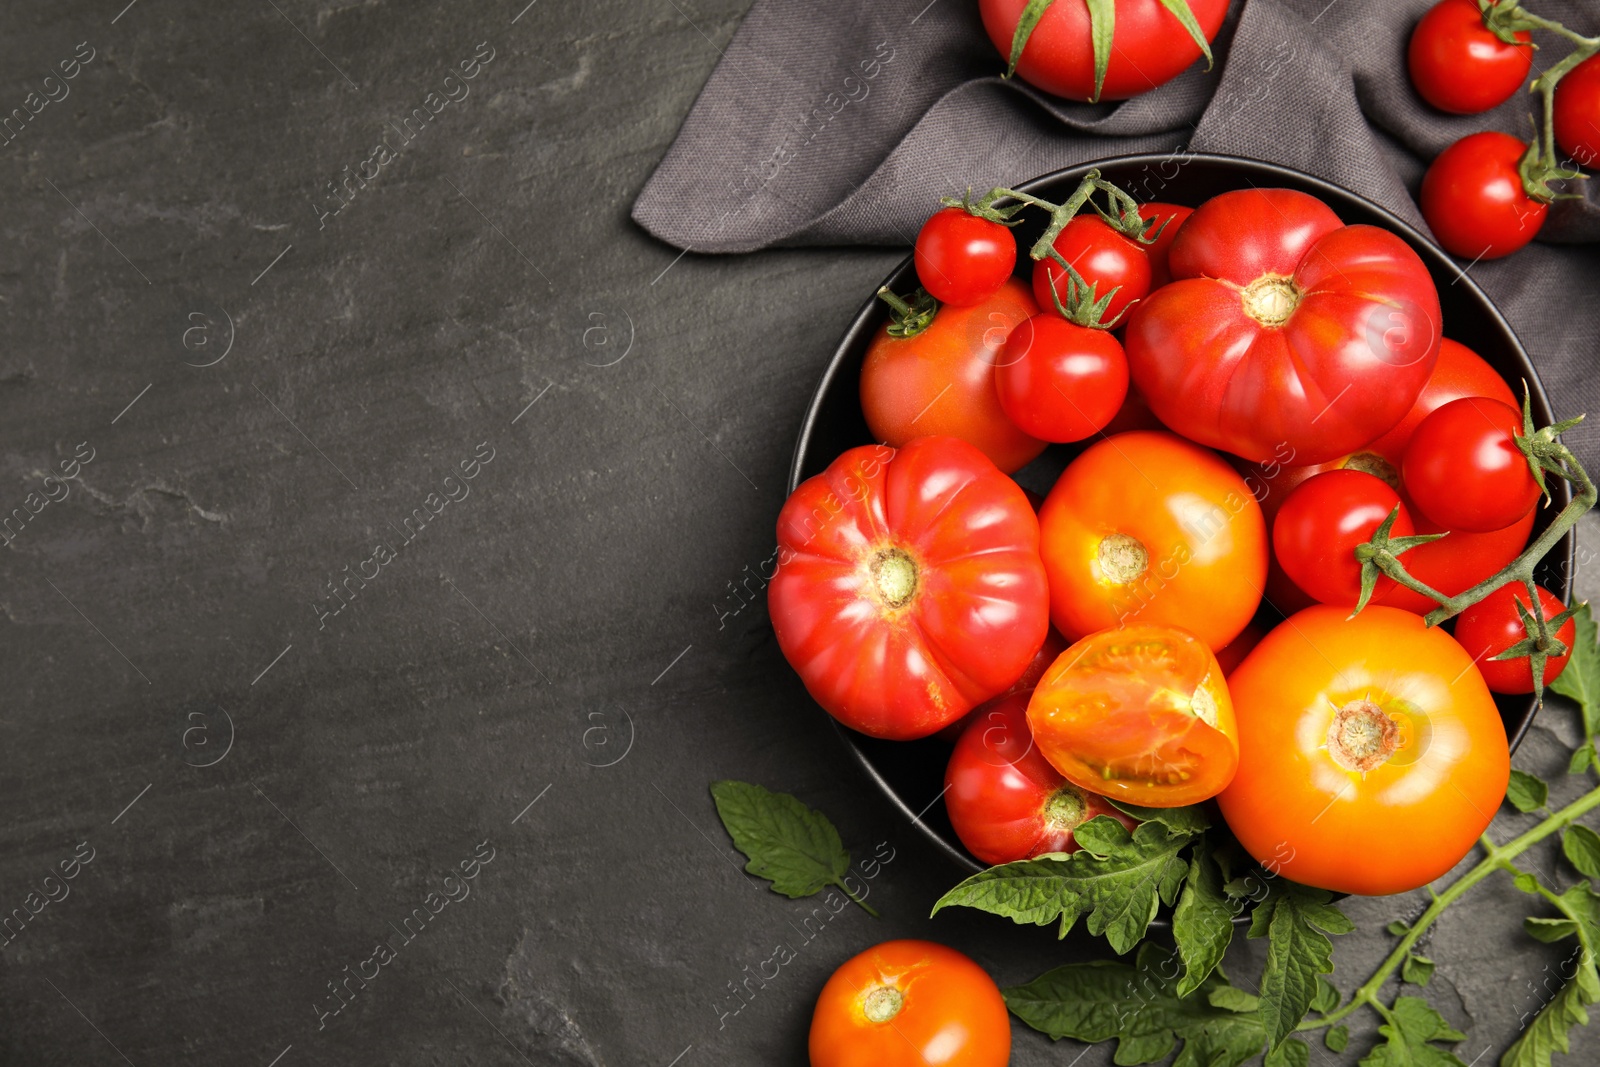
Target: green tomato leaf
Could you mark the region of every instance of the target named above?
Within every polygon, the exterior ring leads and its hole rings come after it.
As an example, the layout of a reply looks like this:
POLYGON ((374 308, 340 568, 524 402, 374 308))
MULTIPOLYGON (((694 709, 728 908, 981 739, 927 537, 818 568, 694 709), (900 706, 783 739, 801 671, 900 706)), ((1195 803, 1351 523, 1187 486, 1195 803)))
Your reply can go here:
POLYGON ((1099 102, 1112 49, 1115 21, 1115 0, 1085 0, 1089 13, 1092 46, 1095 66, 1095 87, 1090 102, 1099 102))
POLYGON ((1600 647, 1596 647, 1600 632, 1588 604, 1579 604, 1572 618, 1575 628, 1570 660, 1565 668, 1549 685, 1550 690, 1578 702, 1584 723, 1585 743, 1574 754, 1569 765, 1569 773, 1581 773, 1597 763, 1594 739, 1600 732, 1600 647))
POLYGON ((1315 995, 1311 1004, 1312 1010, 1325 1014, 1331 1011, 1338 1006, 1342 998, 1337 988, 1324 977, 1318 975, 1315 995))
POLYGON ((1507 790, 1506 799, 1517 811, 1525 813, 1532 812, 1544 807, 1548 798, 1548 786, 1544 781, 1536 776, 1513 768, 1507 790))
POLYGON ((1273 881, 1271 894, 1253 913, 1249 937, 1269 936, 1268 952, 1261 983, 1261 1013, 1269 1044, 1276 1046, 1301 1022, 1318 994, 1317 977, 1332 972, 1332 944, 1327 935, 1352 932, 1354 925, 1332 902, 1328 892, 1301 886, 1280 878, 1273 881))
POLYGON ((1402 965, 1402 981, 1422 987, 1426 987, 1431 979, 1435 966, 1434 961, 1427 957, 1415 954, 1408 954, 1402 965))
POLYGON ((1569 763, 1569 774, 1578 774, 1588 769, 1595 763, 1596 755, 1595 749, 1592 743, 1587 742, 1574 751, 1569 763))
POLYGON ((1239 1013, 1249 1013, 1257 1011, 1259 1007, 1259 998, 1235 987, 1228 985, 1214 985, 1206 999, 1212 1006, 1239 1013))
POLYGON ((1539 883, 1537 878, 1529 872, 1518 872, 1513 879, 1514 886, 1520 891, 1532 895, 1537 895, 1539 891, 1539 883))
POLYGON ((1107 798, 1112 806, 1140 822, 1153 822, 1161 824, 1175 834, 1198 834, 1210 828, 1212 821, 1203 807, 1198 805, 1170 808, 1153 808, 1123 803, 1107 798))
POLYGON ((1011 918, 1014 922, 1044 925, 1060 919, 1059 936, 1064 937, 1080 917, 1087 916, 1088 931, 1103 936, 1120 955, 1129 952, 1142 938, 1160 903, 1173 904, 1189 866, 1179 855, 1192 839, 1190 835, 1171 836, 1157 823, 1140 824, 1131 835, 1122 824, 1108 816, 1098 816, 1076 828, 1075 838, 1082 848, 1072 854, 1053 854, 992 867, 959 883, 936 902, 933 914, 948 906, 966 906, 1011 918))
POLYGON ((1410 928, 1409 924, 1403 921, 1395 920, 1386 925, 1386 929, 1389 934, 1396 936, 1402 936, 1409 932, 1410 928))
POLYGON ((1241 908, 1224 894, 1220 871, 1211 856, 1205 839, 1201 837, 1192 854, 1187 877, 1173 913, 1172 930, 1178 953, 1184 965, 1184 973, 1177 987, 1178 996, 1186 996, 1194 992, 1220 963, 1233 935, 1233 918, 1241 908))
POLYGON ((827 818, 788 794, 772 792, 760 786, 736 781, 718 781, 710 787, 720 819, 737 849, 747 857, 746 871, 770 882, 773 891, 794 899, 815 894, 826 885, 841 883, 851 861, 834 826, 827 818))
POLYGON ((1327 1048, 1336 1053, 1343 1052, 1348 1045, 1349 1037, 1348 1027, 1340 1025, 1331 1028, 1325 1033, 1324 1041, 1327 1048))
POLYGON ((1465 1035, 1453 1029, 1426 1001, 1419 998, 1402 996, 1397 999, 1389 1012, 1392 1019, 1379 1027, 1379 1033, 1386 1039, 1360 1061, 1360 1067, 1467 1067, 1460 1059, 1439 1044, 1453 1044, 1465 1039, 1465 1035))
POLYGON ((1562 835, 1562 849, 1569 862, 1584 876, 1592 879, 1600 878, 1600 836, 1584 825, 1573 825, 1562 835))
POLYGON ((1552 1067, 1552 1055, 1569 1052, 1569 1030, 1589 1023, 1586 1007, 1600 1001, 1600 973, 1596 966, 1596 952, 1600 947, 1600 899, 1586 882, 1571 887, 1554 901, 1566 920, 1525 920, 1525 929, 1541 940, 1556 940, 1571 933, 1578 934, 1581 948, 1572 961, 1573 973, 1552 999, 1529 1020, 1529 1012, 1521 1018, 1521 1035, 1500 1060, 1501 1067, 1552 1067))
POLYGON ((1252 999, 1236 990, 1242 1001, 1220 991, 1229 988, 1218 972, 1204 980, 1194 996, 1180 998, 1175 990, 1182 963, 1171 951, 1147 943, 1140 948, 1134 963, 1103 961, 1069 964, 1052 970, 1029 983, 1002 990, 1008 1008, 1025 1024, 1056 1039, 1067 1038, 1094 1043, 1117 1039, 1116 1063, 1125 1064, 1151 1063, 1166 1058, 1180 1041, 1184 1043, 1172 1067, 1236 1067, 1261 1054, 1266 1040, 1259 1016, 1250 1011, 1235 1011, 1214 1002, 1245 1003, 1252 999))
POLYGON ((1264 1067, 1308 1067, 1310 1056, 1310 1048, 1300 1039, 1291 1037, 1286 1039, 1267 1054, 1264 1061, 1264 1067))
POLYGON ((1564 918, 1529 917, 1524 919, 1524 930, 1533 938, 1545 943, 1552 943, 1576 935, 1579 931, 1578 923, 1564 918))

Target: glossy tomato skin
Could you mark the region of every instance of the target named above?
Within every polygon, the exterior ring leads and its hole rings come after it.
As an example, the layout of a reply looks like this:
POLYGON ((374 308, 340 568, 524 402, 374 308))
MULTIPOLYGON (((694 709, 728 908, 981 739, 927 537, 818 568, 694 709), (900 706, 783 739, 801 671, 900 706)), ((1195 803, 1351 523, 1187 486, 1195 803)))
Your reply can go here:
POLYGON ((1557 85, 1554 100, 1554 126, 1557 143, 1562 153, 1581 167, 1593 168, 1600 163, 1600 57, 1590 57, 1565 75, 1557 85))
POLYGON ((1099 815, 1110 815, 1131 830, 1138 824, 1100 796, 1070 784, 1049 763, 1031 737, 1026 715, 1031 692, 1000 697, 972 713, 947 765, 945 804, 956 834, 973 855, 986 864, 995 865, 1052 853, 1077 851, 1074 828, 1099 815))
POLYGON ((953 746, 959 741, 966 728, 974 718, 982 714, 990 706, 1012 695, 1030 693, 1048 668, 1069 644, 1054 628, 1050 627, 1043 642, 1018 679, 1000 696, 944 727, 934 735, 940 740, 953 746))
POLYGON ((964 208, 946 207, 934 213, 920 230, 914 248, 914 263, 918 278, 927 291, 943 304, 962 306, 977 304, 994 294, 1013 273, 1017 254, 1015 239, 1007 226, 969 214, 964 208))
POLYGON ((1138 624, 1096 632, 1071 646, 1046 673, 1030 699, 1026 716, 1036 745, 1050 764, 1074 785, 1133 805, 1171 807, 1198 803, 1217 794, 1232 779, 1238 760, 1238 735, 1227 685, 1216 657, 1197 636, 1177 627, 1138 624))
MULTIPOLYGON (((1174 78, 1202 55, 1179 21, 1157 0, 1117 0, 1111 56, 1099 99, 1121 100, 1146 92, 1174 78)), ((1083 3, 1055 3, 1040 17, 1017 66, 1017 74, 1031 86, 1068 99, 1091 100, 1094 92, 1094 62, 1088 10, 1083 3)), ((1015 28, 1029 0, 980 0, 979 9, 986 32, 1003 58, 1010 58, 1015 28)), ((1190 7, 1206 39, 1213 42, 1227 12, 1228 0, 1190 0, 1190 7)))
MULTIPOLYGON (((1499 572, 1525 548, 1529 540, 1536 513, 1531 510, 1520 519, 1503 529, 1482 533, 1455 531, 1440 540, 1420 545, 1402 554, 1399 558, 1412 576, 1448 596, 1454 596, 1499 572)), ((1424 615, 1438 606, 1436 602, 1402 586, 1397 585, 1374 598, 1376 602, 1424 615)), ((1441 527, 1414 513, 1417 532, 1424 534, 1445 532, 1441 527)))
POLYGON ((1517 168, 1528 146, 1525 142, 1499 131, 1484 131, 1464 137, 1445 149, 1429 167, 1421 185, 1420 206, 1424 217, 1441 246, 1458 257, 1475 260, 1501 258, 1522 248, 1536 237, 1548 213, 1548 205, 1528 196, 1517 168))
POLYGON ((1197 208, 1176 234, 1168 261, 1174 281, 1133 308, 1124 341, 1133 381, 1160 420, 1191 440, 1261 463, 1289 451, 1300 465, 1326 462, 1360 447, 1397 424, 1419 395, 1436 362, 1441 335, 1438 293, 1422 260, 1399 236, 1372 225, 1344 226, 1328 206, 1308 194, 1284 189, 1248 189, 1221 194, 1197 208))
POLYGON ((1475 397, 1461 399, 1442 406, 1424 419, 1413 434, 1402 463, 1402 477, 1407 496, 1429 520, 1447 529, 1482 533, 1503 529, 1531 511, 1541 495, 1527 461, 1513 440, 1522 432, 1523 420, 1519 410, 1498 401, 1475 397))
POLYGON ((1466 855, 1497 811, 1508 784, 1510 765, 1506 735, 1494 701, 1470 657, 1452 637, 1408 612, 1371 605, 1352 619, 1345 608, 1317 606, 1298 613, 1273 630, 1228 678, 1238 723, 1240 754, 1238 772, 1217 799, 1229 826, 1246 850, 1270 871, 1302 884, 1350 894, 1381 895, 1409 891, 1440 877, 1466 855), (1373 751, 1359 752, 1362 723, 1367 723, 1373 751))
POLYGON ((897 940, 879 944, 846 961, 828 980, 818 998, 809 1035, 810 1067, 1004 1067, 1010 1056, 1010 1027, 1005 1004, 995 983, 973 960, 952 949, 926 940, 897 940))
POLYGON ((1454 114, 1476 114, 1502 104, 1519 90, 1528 77, 1532 61, 1531 35, 1524 30, 1514 33, 1521 45, 1509 45, 1487 30, 1475 0, 1441 0, 1421 18, 1411 37, 1408 52, 1408 67, 1412 83, 1425 100, 1438 109, 1454 114))
POLYGON ((1266 570, 1269 540, 1260 508, 1236 472, 1213 453, 1169 433, 1138 431, 1100 440, 1071 462, 1052 489, 1040 513, 1042 552, 1049 579, 1052 621, 1070 641, 1132 621, 1185 626, 1212 649, 1222 649, 1241 631, 1259 606, 1266 570))
POLYGON ((979 304, 965 307, 941 306, 929 328, 910 338, 894 338, 881 330, 872 342, 864 361, 860 384, 863 414, 875 439, 897 448, 918 436, 943 435, 958 437, 975 445, 1007 474, 1023 467, 1042 451, 1046 443, 1022 432, 1005 416, 996 393, 994 375, 997 353, 1014 327, 1039 312, 1026 283, 1009 277, 994 294, 979 304))
POLYGON ((1148 222, 1155 222, 1160 228, 1153 242, 1145 247, 1151 269, 1150 289, 1153 291, 1172 280, 1168 263, 1171 246, 1182 224, 1193 212, 1193 208, 1158 202, 1150 202, 1140 205, 1140 216, 1148 222))
POLYGON ((779 646, 818 703, 844 725, 875 737, 901 740, 927 736, 1014 684, 1040 646, 1048 627, 1048 595, 1038 551, 1038 521, 1021 489, 969 444, 953 438, 920 438, 897 450, 882 446, 855 447, 796 489, 784 506, 778 520, 779 569, 769 587, 769 609, 779 646))
MULTIPOLYGON (((1094 286, 1096 299, 1112 295, 1102 317, 1104 323, 1116 323, 1131 305, 1147 296, 1151 288, 1151 265, 1146 247, 1113 229, 1096 215, 1079 215, 1071 220, 1053 243, 1054 248, 1088 284, 1094 286)), ((1069 278, 1067 272, 1051 257, 1034 262, 1031 289, 1044 314, 1059 313, 1051 293, 1052 285, 1064 305, 1068 300, 1069 278)))
MULTIPOLYGON (((1303 591, 1322 603, 1354 607, 1360 597, 1361 567, 1353 555, 1357 546, 1368 541, 1393 510, 1399 508, 1389 536, 1399 538, 1415 532, 1410 517, 1396 492, 1379 478, 1356 470, 1333 470, 1316 475, 1290 492, 1273 523, 1273 549, 1287 576, 1303 591)), ((1373 594, 1387 590, 1395 583, 1381 575, 1373 594)))
POLYGON ((1024 432, 1049 442, 1078 441, 1101 431, 1119 412, 1127 395, 1128 377, 1127 362, 1120 342, 1108 331, 1079 326, 1045 311, 1014 328, 996 361, 996 386, 1002 409, 1024 432))
MULTIPOLYGON (((1476 663, 1488 687, 1494 692, 1506 694, 1530 694, 1534 691, 1532 665, 1526 657, 1498 661, 1494 657, 1529 636, 1521 621, 1516 604, 1532 609, 1526 589, 1520 582, 1512 582, 1492 592, 1483 600, 1465 609, 1455 620, 1455 638, 1476 663)), ((1575 625, 1570 618, 1555 630, 1554 637, 1568 650, 1564 655, 1547 657, 1543 677, 1544 685, 1548 686, 1566 668, 1576 637, 1575 625)), ((1565 610, 1565 605, 1545 588, 1536 586, 1544 617, 1548 621, 1565 610)))

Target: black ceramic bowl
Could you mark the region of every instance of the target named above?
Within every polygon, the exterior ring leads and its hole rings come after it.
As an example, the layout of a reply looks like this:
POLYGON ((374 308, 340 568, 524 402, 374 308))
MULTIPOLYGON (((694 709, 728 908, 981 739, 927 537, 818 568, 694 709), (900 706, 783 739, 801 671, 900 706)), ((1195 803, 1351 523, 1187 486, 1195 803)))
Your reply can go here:
MULTIPOLYGON (((1249 187, 1285 187, 1313 194, 1331 206, 1346 223, 1373 223, 1397 233, 1416 250, 1434 277, 1440 295, 1446 334, 1476 351, 1505 377, 1519 395, 1523 380, 1530 385, 1535 421, 1542 426, 1554 421, 1545 393, 1528 356, 1508 324, 1478 286, 1429 240, 1383 208, 1337 186, 1285 167, 1245 159, 1205 155, 1141 155, 1115 158, 1047 174, 1016 188, 1058 203, 1070 194, 1092 165, 1136 198, 1194 206, 1222 192, 1249 187)), ((803 420, 791 466, 788 490, 821 471, 845 449, 873 442, 862 415, 858 392, 860 369, 870 341, 888 319, 882 302, 868 299, 841 341, 820 380, 803 420)), ((984 867, 961 846, 939 801, 950 745, 934 738, 911 742, 880 741, 840 727, 840 733, 853 755, 894 804, 959 866, 972 873, 984 867)), ((1074 450, 1068 446, 1053 446, 1015 477, 1026 487, 1046 493, 1074 450)), ((1539 581, 1564 600, 1569 597, 1574 539, 1571 533, 1543 563, 1539 581)), ((1513 750, 1519 744, 1537 710, 1531 697, 1500 696, 1496 698, 1513 750)), ((1026 221, 1016 229, 1020 248, 1027 249, 1043 230, 1044 212, 1025 212, 1026 221)), ((917 285, 909 255, 884 282, 898 292, 905 293, 917 285)), ((1565 483, 1551 480, 1558 499, 1542 510, 1535 534, 1569 497, 1565 483)), ((1019 255, 1019 271, 1031 270, 1032 262, 1019 255)))

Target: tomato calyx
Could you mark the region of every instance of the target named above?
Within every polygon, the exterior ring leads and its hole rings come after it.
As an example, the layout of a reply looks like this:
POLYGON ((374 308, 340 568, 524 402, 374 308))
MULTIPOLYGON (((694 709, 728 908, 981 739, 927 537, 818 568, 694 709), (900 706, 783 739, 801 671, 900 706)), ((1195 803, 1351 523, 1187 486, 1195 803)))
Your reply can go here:
POLYGON ((1088 819, 1088 804, 1084 792, 1069 782, 1064 782, 1049 798, 1043 807, 1044 822, 1049 829, 1057 831, 1072 831, 1088 819))
POLYGON ((887 606, 893 609, 901 608, 915 598, 919 584, 918 565, 910 555, 900 548, 887 548, 879 551, 872 559, 869 568, 878 595, 887 606))
POLYGON ((1104 576, 1114 583, 1122 585, 1132 584, 1147 571, 1149 564, 1149 551, 1139 539, 1117 531, 1102 539, 1097 550, 1097 561, 1104 576))
POLYGON ((1549 619, 1545 619, 1537 586, 1530 580, 1526 584, 1531 602, 1541 606, 1538 611, 1532 611, 1518 598, 1513 599, 1521 623, 1527 636, 1491 658, 1498 661, 1526 657, 1530 663, 1535 689, 1541 701, 1544 676, 1548 659, 1566 656, 1570 649, 1555 635, 1575 614, 1583 602, 1575 603, 1549 619))
MULTIPOLYGON (((1090 103, 1099 102, 1112 51, 1115 20, 1115 0, 1084 0, 1090 16, 1091 37, 1095 67, 1095 84, 1090 103)), ((1056 0, 1030 0, 1019 19, 1013 35, 1008 65, 1004 77, 1009 78, 1014 75, 1027 43, 1038 23, 1056 0)), ((1214 60, 1209 43, 1187 0, 1161 0, 1162 4, 1180 23, 1200 49, 1206 60, 1208 71, 1212 69, 1214 60)))
POLYGON ((891 291, 886 285, 877 291, 877 297, 885 302, 891 308, 891 322, 886 329, 890 336, 901 339, 914 337, 923 332, 932 324, 939 308, 939 302, 921 286, 913 292, 909 299, 901 297, 891 291))
POLYGON ((900 1012, 904 1004, 904 994, 898 989, 892 986, 883 985, 874 987, 865 994, 862 1001, 862 1009, 865 1016, 869 1021, 878 1024, 888 1023, 900 1012))
MULTIPOLYGON (((1398 556, 1410 549, 1445 537, 1446 533, 1422 534, 1392 538, 1391 531, 1400 513, 1401 505, 1396 504, 1368 541, 1356 546, 1354 550, 1355 559, 1361 566, 1361 591, 1356 605, 1351 614, 1352 618, 1365 607, 1373 594, 1380 575, 1393 576, 1390 566, 1404 568, 1398 561, 1398 556)), ((1409 587, 1440 601, 1446 599, 1444 595, 1415 579, 1410 579, 1414 584, 1409 587)))
POLYGON ((1368 696, 1352 701, 1339 708, 1330 723, 1326 741, 1326 750, 1335 763, 1349 771, 1365 774, 1383 765, 1403 746, 1404 740, 1401 729, 1394 719, 1368 696))
POLYGON ((1556 441, 1559 435, 1581 423, 1585 416, 1581 415, 1558 422, 1550 426, 1536 429, 1532 418, 1531 395, 1524 381, 1523 418, 1523 433, 1513 437, 1513 442, 1528 462, 1533 479, 1548 502, 1550 495, 1546 480, 1546 472, 1564 477, 1562 454, 1567 450, 1556 441))
POLYGON ((1246 314, 1263 326, 1270 328, 1279 327, 1290 319, 1301 302, 1303 293, 1291 277, 1277 274, 1265 274, 1240 290, 1241 301, 1246 314))

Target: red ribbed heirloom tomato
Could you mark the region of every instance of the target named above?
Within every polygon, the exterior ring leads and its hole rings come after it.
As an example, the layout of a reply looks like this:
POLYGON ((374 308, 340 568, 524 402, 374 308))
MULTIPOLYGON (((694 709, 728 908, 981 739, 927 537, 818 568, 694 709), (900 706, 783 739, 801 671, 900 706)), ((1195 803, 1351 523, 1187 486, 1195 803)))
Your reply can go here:
POLYGON ((995 983, 980 966, 958 951, 929 941, 894 940, 872 947, 847 961, 829 978, 817 1000, 809 1036, 810 1067, 1005 1067, 1012 1043, 1006 1005, 995 983))
POLYGON ((1343 224, 1330 208, 1309 194, 1283 189, 1248 189, 1224 193, 1203 204, 1182 224, 1169 253, 1172 282, 1133 307, 1124 342, 1133 381, 1160 421, 1191 440, 1259 462, 1282 456, 1285 447, 1299 465, 1325 462, 1362 447, 1400 421, 1422 390, 1434 366, 1442 335, 1438 292, 1422 260, 1400 237, 1376 226, 1343 224))
POLYGON ((1216 799, 1231 830, 1249 853, 1269 870, 1301 884, 1347 893, 1381 895, 1413 890, 1443 875, 1469 852, 1500 806, 1510 774, 1509 746, 1496 705, 1470 655, 1448 634, 1409 612, 1372 605, 1350 619, 1347 608, 1319 605, 1296 614, 1274 629, 1227 679, 1238 723, 1239 763, 1235 777, 1216 799))
POLYGON ((769 611, 780 648, 819 704, 843 724, 874 737, 903 740, 929 735, 1014 684, 1043 642, 1048 628, 1048 592, 1038 550, 1038 523, 1022 489, 972 446, 956 438, 916 438, 897 451, 884 445, 858 447, 845 452, 822 473, 802 483, 787 500, 778 519, 779 570, 769 586, 769 611))
POLYGON ((1169 433, 1139 430, 1098 441, 1074 460, 1055 483, 1040 512, 1042 553, 1048 574, 1053 622, 1069 640, 1132 621, 1184 626, 1214 650, 1223 648, 1244 628, 1259 606, 1266 575, 1268 537, 1261 510, 1240 476, 1219 456, 1169 433))
MULTIPOLYGON (((1488 686, 1494 692, 1509 694, 1531 694, 1534 689, 1531 663, 1526 656, 1503 660, 1493 658, 1529 636, 1521 620, 1518 605, 1529 608, 1529 597, 1525 586, 1513 580, 1457 615, 1454 628, 1456 639, 1474 659, 1488 686)), ((1547 656, 1542 681, 1547 687, 1567 666, 1576 638, 1575 624, 1570 617, 1552 634, 1568 650, 1560 656, 1547 656)), ((1544 618, 1548 621, 1565 610, 1565 605, 1545 588, 1536 586, 1544 618)))
MULTIPOLYGON (((1098 99, 1121 100, 1149 91, 1177 76, 1203 54, 1201 50, 1163 0, 1116 0, 1109 60, 1098 99)), ((1095 66, 1089 6, 1081 0, 1065 0, 1050 5, 1039 19, 1016 66, 1016 73, 1032 86, 1068 99, 1091 100, 1095 98, 1095 66)), ((985 30, 1003 58, 1011 56, 1015 30, 1030 0, 980 0, 979 7, 985 30)), ((1193 16, 1207 41, 1213 41, 1226 15, 1229 0, 1186 0, 1193 16)))
POLYGON ((1133 625, 1092 634, 1067 649, 1044 676, 1028 704, 1027 719, 1036 745, 1052 766, 1074 785, 1136 806, 1171 807, 1194 804, 1214 796, 1232 779, 1238 759, 1238 733, 1223 669, 1205 644, 1188 631, 1173 626, 1133 625))
POLYGON ((1103 797, 1073 785, 1051 766, 1034 741, 1025 717, 1031 692, 1006 695, 979 708, 971 715, 947 765, 945 803, 954 830, 970 852, 985 864, 996 865, 1046 854, 1077 851, 1073 830, 1098 815, 1112 816, 1132 831, 1138 822, 1117 810, 1103 797))

